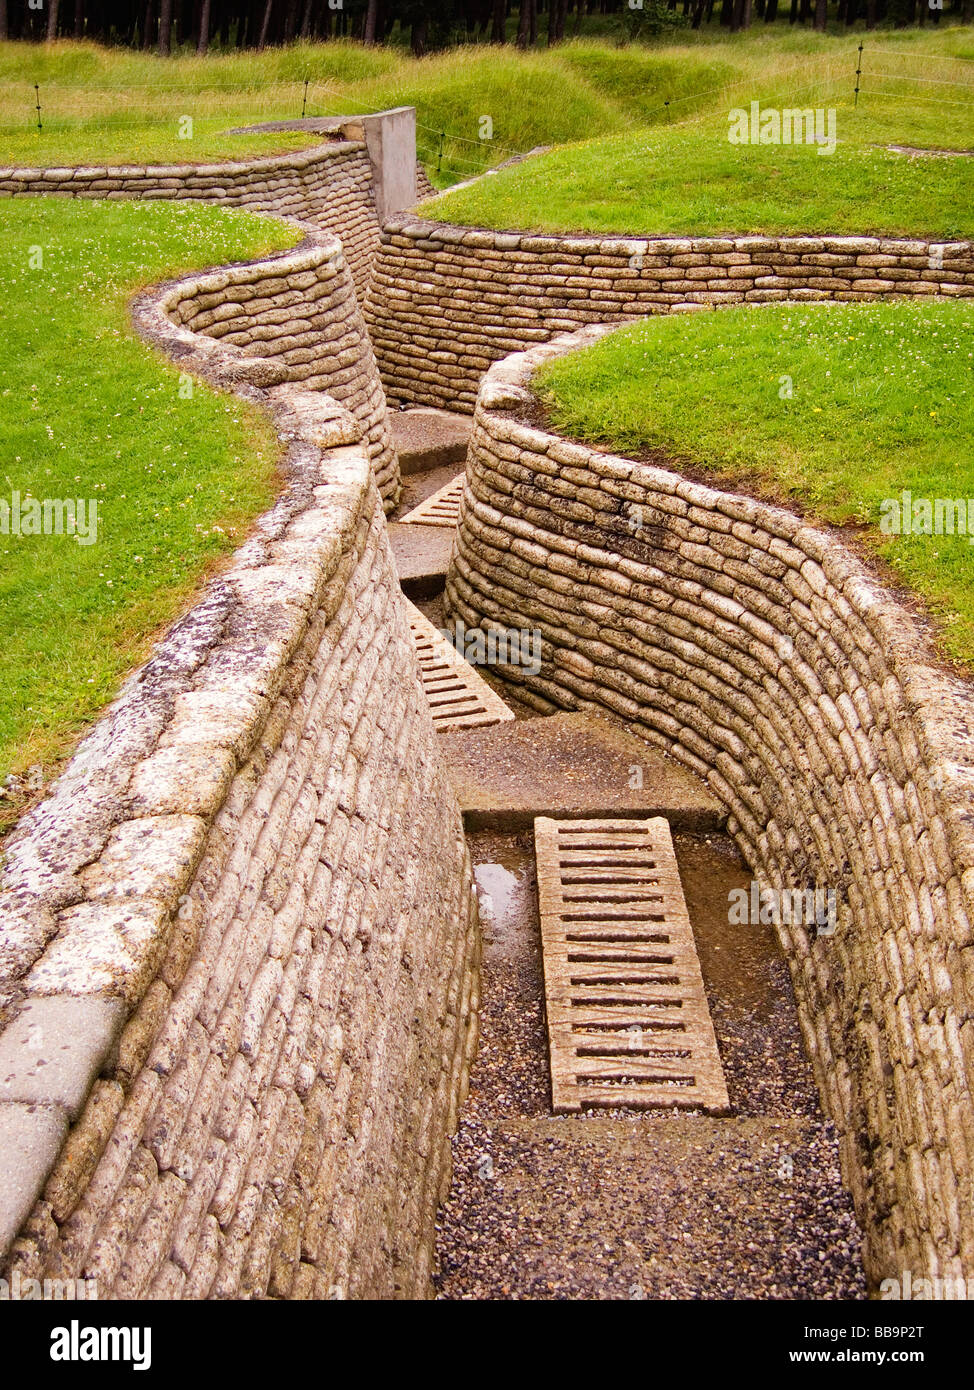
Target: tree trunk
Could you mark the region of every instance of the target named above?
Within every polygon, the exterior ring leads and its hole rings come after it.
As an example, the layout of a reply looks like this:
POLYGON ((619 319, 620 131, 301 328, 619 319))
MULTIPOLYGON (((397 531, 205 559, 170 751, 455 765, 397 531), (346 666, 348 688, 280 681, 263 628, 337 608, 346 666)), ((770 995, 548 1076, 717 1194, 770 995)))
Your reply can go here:
POLYGON ((200 25, 197 46, 197 53, 204 56, 207 52, 209 44, 211 9, 211 0, 202 0, 200 15, 200 25))
POLYGON ((257 46, 259 52, 265 48, 272 15, 273 0, 266 0, 265 8, 257 46))
POLYGON ((411 50, 414 56, 419 57, 424 56, 427 50, 428 41, 429 19, 425 16, 421 19, 413 22, 411 33, 411 50))
POLYGON ((0 0, 0 40, 6 40, 9 35, 9 24, 7 0, 0 0))
POLYGON ((59 6, 59 0, 49 0, 48 21, 46 33, 47 40, 50 41, 56 38, 57 33, 59 6))
POLYGON ((161 0, 161 5, 159 21, 158 52, 160 56, 169 56, 171 51, 171 39, 173 0, 161 0))
POLYGON ((517 36, 517 46, 521 49, 526 49, 532 41, 532 29, 536 29, 536 5, 535 0, 521 0, 519 14, 519 20, 517 36))
POLYGON ((825 32, 827 26, 828 8, 828 0, 816 0, 814 27, 817 31, 825 32))
POLYGON ((376 39, 377 15, 378 7, 378 0, 368 0, 368 7, 365 20, 364 39, 364 43, 369 46, 375 45, 376 39))
POLYGON ((507 0, 494 0, 492 16, 491 32, 490 39, 491 43, 504 43, 506 39, 506 22, 507 0))
MULTIPOLYGON (((84 0, 76 0, 75 6, 74 27, 74 38, 79 39, 83 38, 84 32, 84 0)), ((136 36, 135 31, 135 27, 133 24, 133 31, 132 40, 134 45, 136 36)))

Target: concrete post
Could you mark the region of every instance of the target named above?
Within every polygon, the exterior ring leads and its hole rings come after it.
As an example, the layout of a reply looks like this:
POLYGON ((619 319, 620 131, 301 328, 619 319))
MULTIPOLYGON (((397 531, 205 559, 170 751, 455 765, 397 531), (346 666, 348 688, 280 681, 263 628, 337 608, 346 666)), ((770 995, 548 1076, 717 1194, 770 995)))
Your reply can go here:
POLYGON ((377 213, 380 225, 390 216, 414 206, 417 200, 416 173, 416 112, 414 107, 403 107, 360 118, 373 170, 373 187, 377 213))

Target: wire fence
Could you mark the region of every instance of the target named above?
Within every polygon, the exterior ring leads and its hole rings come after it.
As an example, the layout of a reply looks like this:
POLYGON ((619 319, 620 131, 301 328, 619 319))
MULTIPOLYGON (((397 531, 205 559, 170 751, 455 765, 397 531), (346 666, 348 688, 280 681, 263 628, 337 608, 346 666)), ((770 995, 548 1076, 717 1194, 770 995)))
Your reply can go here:
MULTIPOLYGON (((860 97, 881 100, 909 100, 929 105, 964 109, 974 106, 974 58, 913 52, 889 45, 873 46, 859 43, 852 102, 857 107, 860 97), (922 66, 925 73, 896 71, 884 65, 890 60, 922 66), (926 76, 934 63, 961 65, 948 76, 926 76)), ((524 157, 532 151, 496 142, 491 134, 476 138, 417 121, 417 155, 435 176, 464 180, 486 172, 499 164, 524 157)), ((743 88, 755 89, 755 77, 749 74, 719 86, 661 100, 656 106, 642 108, 641 116, 650 128, 657 124, 687 126, 713 119, 721 98, 731 98, 743 88)), ((326 119, 336 115, 358 116, 378 114, 379 108, 365 106, 329 83, 307 75, 274 85, 302 89, 301 118, 326 119)), ((811 62, 821 65, 814 78, 796 89, 788 88, 787 99, 791 104, 810 93, 840 95, 849 79, 847 66, 824 54, 816 60, 807 56, 778 72, 767 83, 772 101, 795 73, 807 74, 811 62)), ((193 94, 222 93, 230 97, 250 94, 258 107, 265 105, 269 92, 256 92, 246 81, 238 85, 194 84, 193 94)), ((155 83, 139 85, 143 94, 156 90, 155 83)), ((40 129, 40 97, 35 88, 38 125, 40 129)), ((172 88, 159 86, 160 94, 174 95, 172 88)), ((769 94, 760 99, 767 105, 769 94)))
POLYGON ((927 105, 961 108, 974 106, 974 60, 950 55, 918 54, 885 46, 869 47, 861 43, 858 48, 854 101, 857 106, 860 97, 900 100, 907 99, 927 105), (970 79, 958 81, 961 72, 955 71, 951 77, 926 76, 915 72, 893 71, 881 65, 888 61, 898 59, 920 65, 927 71, 932 63, 970 64, 970 79), (916 87, 951 88, 955 95, 924 93, 916 87), (965 99, 957 95, 961 90, 969 94, 965 99), (873 66, 873 60, 878 60, 880 66, 873 66))

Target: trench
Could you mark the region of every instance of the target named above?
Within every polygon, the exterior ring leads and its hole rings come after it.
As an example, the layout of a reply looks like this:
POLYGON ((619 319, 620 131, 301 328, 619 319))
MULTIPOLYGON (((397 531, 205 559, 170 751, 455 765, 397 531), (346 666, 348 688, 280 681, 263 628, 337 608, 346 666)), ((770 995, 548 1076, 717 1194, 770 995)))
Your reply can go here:
MULTIPOLYGON (((862 1237, 842 1178, 835 1129, 824 1115, 801 1035, 789 970, 772 925, 732 925, 727 911, 730 893, 750 889, 751 875, 730 837, 720 827, 684 828, 675 817, 673 841, 730 1101, 726 1116, 691 1110, 586 1110, 573 1115, 553 1114, 537 877, 532 827, 497 816, 466 816, 466 832, 478 889, 483 949, 479 1046, 453 1144, 453 1182, 438 1215, 434 1287, 439 1300, 548 1299, 862 1299, 868 1295, 861 1254, 862 1237)), ((403 515, 464 470, 431 450, 426 468, 421 445, 404 478, 404 497, 390 528, 405 593, 437 628, 444 625, 444 599, 437 567, 445 568, 448 547, 433 528, 398 525, 403 515)), ((486 668, 479 669, 520 720, 544 721, 486 668)), ((448 769, 464 734, 441 735, 448 769)), ((550 779, 550 770, 536 763, 525 774, 535 786, 550 779)), ((561 765, 554 776, 573 777, 573 769, 561 765)))

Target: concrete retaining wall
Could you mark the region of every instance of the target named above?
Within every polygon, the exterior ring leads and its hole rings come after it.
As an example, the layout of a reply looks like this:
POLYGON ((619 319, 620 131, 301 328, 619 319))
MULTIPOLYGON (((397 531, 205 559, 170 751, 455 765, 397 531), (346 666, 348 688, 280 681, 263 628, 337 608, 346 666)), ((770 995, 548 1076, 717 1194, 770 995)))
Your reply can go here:
MULTIPOLYGON (((477 934, 470 868, 455 796, 440 766, 360 421, 332 397, 264 378, 265 364, 169 322, 166 308, 182 303, 203 314, 199 295, 264 281, 258 267, 218 273, 219 290, 199 276, 142 298, 135 311, 144 331, 184 366, 268 406, 287 445, 285 493, 197 605, 172 630, 85 740, 54 788, 5 843, 0 893, 0 1273, 7 1278, 86 1278, 101 1297, 388 1297, 426 1294, 436 1205, 449 1175, 449 1142, 475 1041, 477 934)), ((332 242, 276 257, 266 273, 315 274, 314 284, 342 284, 340 249, 332 242)))
POLYGON ((260 384, 291 382, 308 391, 326 391, 350 411, 359 422, 386 511, 393 511, 401 493, 398 462, 374 357, 340 247, 335 238, 307 228, 308 240, 300 251, 249 265, 184 279, 164 291, 158 305, 171 321, 235 349, 252 363, 250 379, 260 384))
POLYGON ((604 238, 533 235, 458 227, 403 215, 385 222, 364 312, 389 400, 473 411, 481 377, 494 360, 589 323, 609 323, 733 303, 763 303, 781 300, 869 300, 901 295, 974 296, 974 251, 970 242, 949 243, 857 237, 604 238))
POLYGON ((938 670, 918 626, 838 539, 774 507, 687 481, 677 473, 603 454, 518 422, 532 400, 527 383, 540 361, 600 335, 598 328, 509 359, 488 372, 477 407, 461 521, 447 588, 449 612, 469 624, 541 629, 544 666, 535 678, 519 672, 518 693, 543 709, 600 706, 699 773, 728 807, 730 828, 761 883, 775 888, 835 887, 839 906, 835 935, 815 937, 799 926, 779 928, 793 974, 803 1030, 827 1107, 839 1128, 845 1171, 866 1236, 867 1270, 874 1280, 903 1273, 962 1277, 974 1267, 974 705, 969 686, 938 670))

